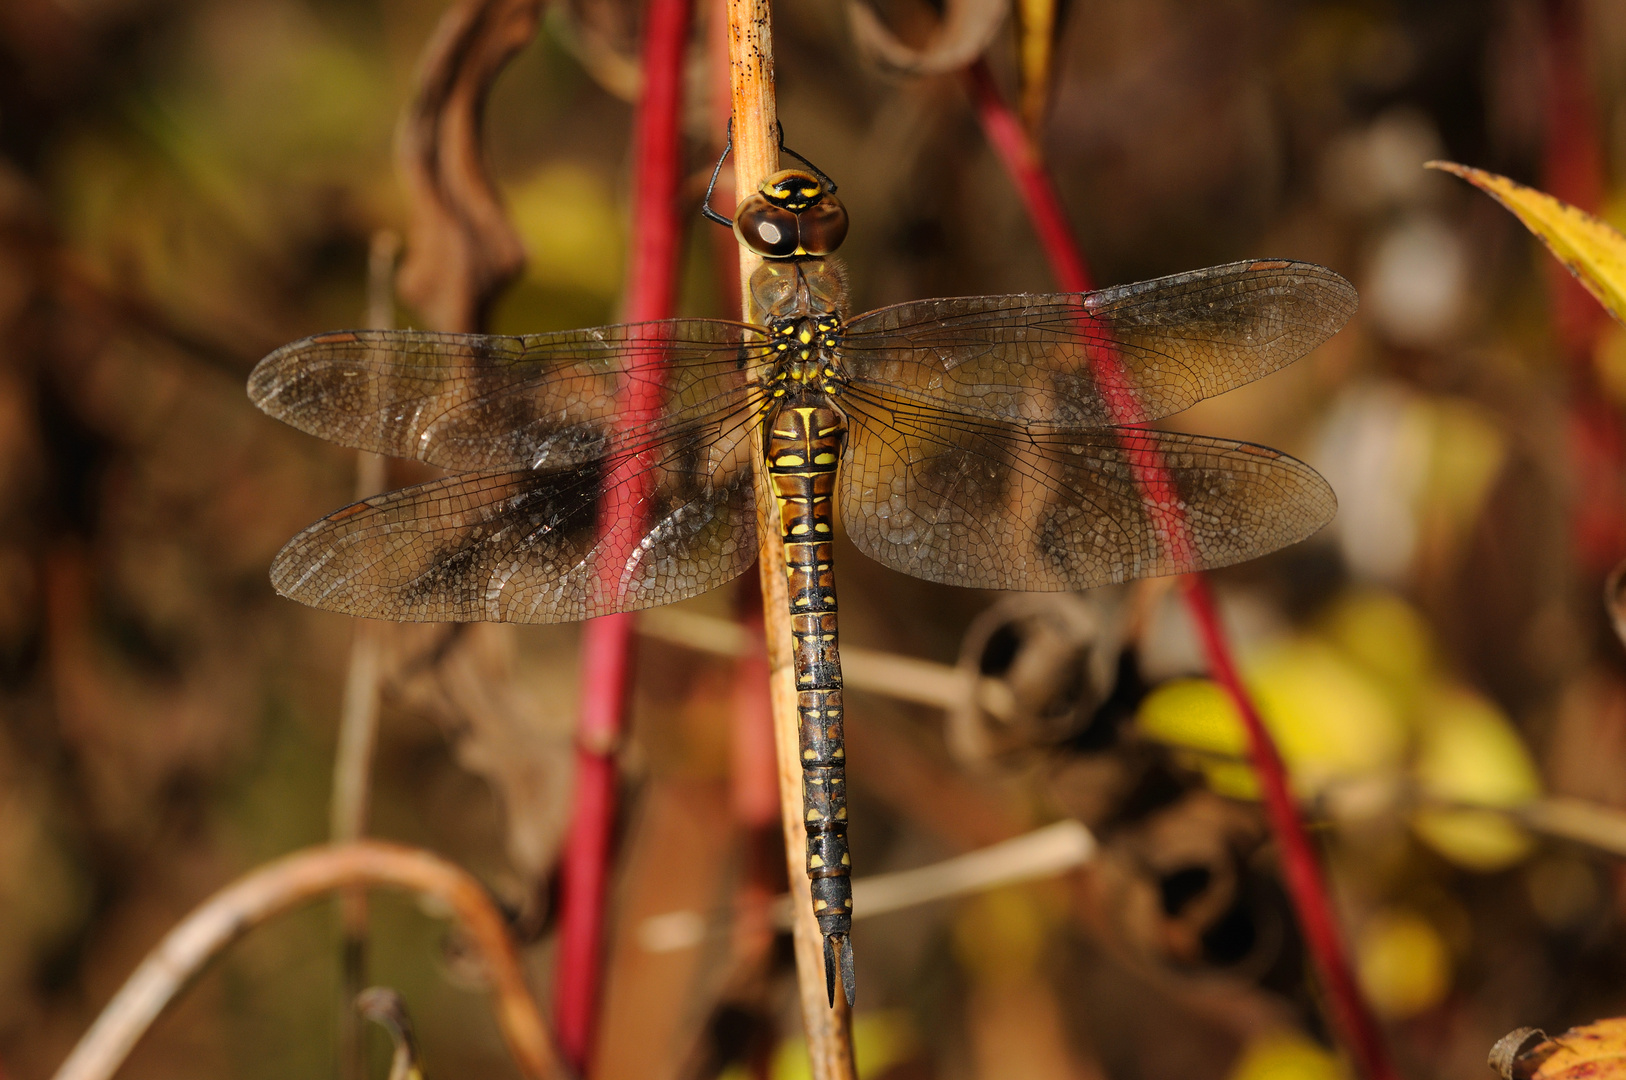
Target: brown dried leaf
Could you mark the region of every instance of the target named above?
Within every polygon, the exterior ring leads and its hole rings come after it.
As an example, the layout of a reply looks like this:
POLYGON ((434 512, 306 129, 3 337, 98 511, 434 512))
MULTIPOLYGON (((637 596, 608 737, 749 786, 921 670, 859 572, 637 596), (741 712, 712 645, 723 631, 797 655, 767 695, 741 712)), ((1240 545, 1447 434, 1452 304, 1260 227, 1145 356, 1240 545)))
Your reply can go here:
POLYGON ((481 123, 485 101, 495 78, 510 59, 533 38, 538 24, 541 0, 464 0, 444 15, 425 52, 414 95, 398 131, 396 154, 409 198, 412 220, 407 254, 398 279, 399 292, 438 330, 467 331, 480 328, 495 294, 521 271, 526 252, 509 222, 487 169, 481 142, 481 123))
POLYGON ((1609 1018, 1569 1030, 1554 1038, 1546 1038, 1536 1029, 1520 1028, 1501 1039, 1492 1050, 1488 1063, 1506 1080, 1623 1080, 1626 1076, 1626 1018, 1609 1018))
POLYGON ((852 33, 856 44, 878 65, 901 74, 914 75, 938 74, 963 68, 977 59, 989 46, 1007 14, 1009 0, 947 0, 944 17, 920 48, 903 43, 882 21, 873 8, 860 0, 851 0, 848 7, 852 33))
POLYGON ((529 884, 539 883, 552 869, 567 820, 573 760, 570 717, 549 724, 559 714, 516 678, 517 650, 513 627, 494 624, 403 624, 387 626, 384 648, 385 687, 401 704, 428 714, 452 736, 460 765, 491 783, 504 809, 509 860, 529 884))

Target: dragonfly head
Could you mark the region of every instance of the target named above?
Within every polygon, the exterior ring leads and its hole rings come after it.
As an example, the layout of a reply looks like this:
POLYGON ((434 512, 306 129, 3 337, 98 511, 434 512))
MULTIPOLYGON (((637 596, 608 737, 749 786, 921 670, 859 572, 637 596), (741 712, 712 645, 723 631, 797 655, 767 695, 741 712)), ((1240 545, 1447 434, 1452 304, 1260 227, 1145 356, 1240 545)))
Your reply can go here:
POLYGON ((781 259, 828 255, 839 246, 847 233, 848 219, 844 206, 817 176, 804 170, 791 169, 777 172, 767 177, 757 191, 741 202, 734 217, 733 226, 739 241, 766 259, 781 259))

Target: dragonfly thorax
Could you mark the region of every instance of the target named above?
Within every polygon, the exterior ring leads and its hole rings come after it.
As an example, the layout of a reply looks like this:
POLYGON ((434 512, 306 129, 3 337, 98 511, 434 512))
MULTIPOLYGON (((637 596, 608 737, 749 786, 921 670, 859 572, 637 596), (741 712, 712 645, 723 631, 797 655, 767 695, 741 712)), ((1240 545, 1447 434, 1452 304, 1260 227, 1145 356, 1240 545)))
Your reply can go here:
POLYGON ((770 321, 769 328, 773 336, 774 360, 774 382, 781 384, 790 383, 827 389, 829 382, 837 377, 835 350, 838 343, 839 320, 834 314, 791 316, 770 321))
POLYGON ((811 258, 765 262, 753 273, 750 284, 754 308, 765 323, 770 326, 789 317, 813 315, 831 315, 840 318, 847 302, 847 284, 845 267, 836 259, 811 258))

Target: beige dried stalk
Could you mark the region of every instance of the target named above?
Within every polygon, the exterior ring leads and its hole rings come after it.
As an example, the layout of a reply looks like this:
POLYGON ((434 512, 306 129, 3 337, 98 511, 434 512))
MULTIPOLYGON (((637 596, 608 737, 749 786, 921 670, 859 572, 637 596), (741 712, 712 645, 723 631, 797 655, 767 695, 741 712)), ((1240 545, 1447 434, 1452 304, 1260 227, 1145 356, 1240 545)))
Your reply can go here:
MULTIPOLYGON (((834 1008, 828 1003, 821 936, 812 912, 810 886, 803 863, 806 841, 802 804, 798 725, 783 550, 775 512, 776 502, 761 464, 764 460, 760 426, 752 427, 754 459, 759 465, 756 480, 760 572, 762 582, 782 817, 794 915, 793 932, 800 1000, 814 1080, 852 1080, 856 1075, 851 1046, 850 1013, 843 996, 837 993, 834 1008)), ((779 168, 771 22, 768 0, 727 0, 733 148, 737 194, 755 190, 763 178, 779 168)), ((761 259, 741 246, 742 309, 748 321, 762 317, 753 308, 749 282, 761 259)))

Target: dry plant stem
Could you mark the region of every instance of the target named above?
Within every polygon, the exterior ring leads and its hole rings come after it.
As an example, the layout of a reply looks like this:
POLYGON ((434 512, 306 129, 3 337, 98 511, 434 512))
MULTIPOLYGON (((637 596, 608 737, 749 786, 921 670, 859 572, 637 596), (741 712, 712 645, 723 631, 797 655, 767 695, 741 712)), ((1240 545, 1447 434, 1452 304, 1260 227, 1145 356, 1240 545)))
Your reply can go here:
MULTIPOLYGON (((798 724, 782 543, 774 517, 775 500, 765 475, 761 425, 753 425, 758 540, 782 822, 794 917, 793 936, 801 1006, 813 1080, 849 1080, 856 1075, 851 1046, 849 1010, 841 994, 832 1008, 827 999, 822 939, 812 913, 810 888, 803 860, 806 844, 801 791, 798 724)), ((728 45, 736 193, 755 191, 764 177, 779 167, 771 24, 768 0, 728 0, 728 45)), ((742 309, 748 321, 762 317, 753 307, 748 283, 761 260, 741 246, 742 309)))
MULTIPOLYGON (((628 704, 635 626, 634 616, 623 613, 592 620, 583 630, 581 692, 573 815, 564 857, 560 921, 560 947, 555 988, 557 1030, 565 1057, 577 1071, 586 1072, 594 1040, 602 981, 604 907, 610 865, 616 794, 616 750, 628 704)), ((642 93, 635 118, 633 244, 624 319, 636 323, 671 317, 681 235, 676 206, 682 167, 680 116, 684 57, 692 15, 691 0, 652 0, 645 12, 642 93)), ((640 456, 612 468, 598 528, 598 544, 621 551, 604 562, 612 574, 637 548, 651 481, 637 478, 646 463, 640 456)), ((655 418, 662 404, 661 355, 647 349, 636 353, 621 381, 619 427, 633 431, 655 418)))
POLYGON ((534 1080, 565 1077, 537 1007, 524 980, 516 948, 504 918, 480 883, 455 865, 427 852, 378 841, 308 849, 282 858, 255 871, 214 895, 169 932, 124 984, 58 1070, 53 1080, 106 1080, 114 1074, 138 1040, 169 1002, 223 947, 266 919, 325 893, 352 887, 387 886, 434 898, 446 906, 468 934, 490 982, 500 1029, 521 1074, 534 1080))
MULTIPOLYGON (((1002 886, 1060 875, 1092 860, 1097 842, 1085 826, 1076 820, 1063 820, 1012 839, 933 864, 854 880, 854 918, 867 918, 941 900, 983 892, 1002 886)), ((776 901, 775 921, 784 927, 790 914, 787 897, 776 901)))
MULTIPOLYGON (((356 622, 341 711, 330 813, 330 842, 343 844, 360 838, 365 832, 378 715, 381 648, 380 625, 367 621, 356 622)), ((337 905, 341 932, 341 969, 338 1038, 340 1074, 345 1080, 360 1080, 365 1074, 365 1049, 358 1017, 352 1005, 365 986, 368 913, 365 890, 340 892, 337 905)), ((372 329, 389 329, 394 323, 394 271, 402 241, 397 233, 382 229, 373 235, 369 255, 366 325, 372 329)), ((361 500, 383 491, 386 482, 384 456, 362 450, 357 456, 356 499, 361 500)))
MULTIPOLYGON (((1363 1076, 1371 1080, 1393 1080, 1397 1076, 1372 1014, 1358 988, 1342 943, 1322 872, 1290 792, 1284 763, 1237 671, 1231 646, 1220 624, 1204 577, 1188 574, 1184 593, 1189 611, 1203 639, 1212 676, 1228 691, 1245 723, 1252 762, 1263 791, 1268 820, 1280 849, 1290 897, 1338 1030, 1363 1076)), ((969 80, 979 116, 988 136, 1018 188, 1062 289, 1082 292, 1092 287, 1088 271, 1042 161, 1014 113, 1005 105, 987 67, 980 62, 969 69, 969 80)), ((1156 459, 1131 461, 1154 506, 1174 504, 1161 493, 1169 487, 1166 473, 1156 459)), ((1128 424, 1138 421, 1132 397, 1107 393, 1118 422, 1128 424)), ((1178 514, 1153 511, 1178 547, 1185 528, 1178 514)), ((1103 369, 1103 381, 1110 385, 1115 358, 1108 353, 1092 358, 1103 369)))

